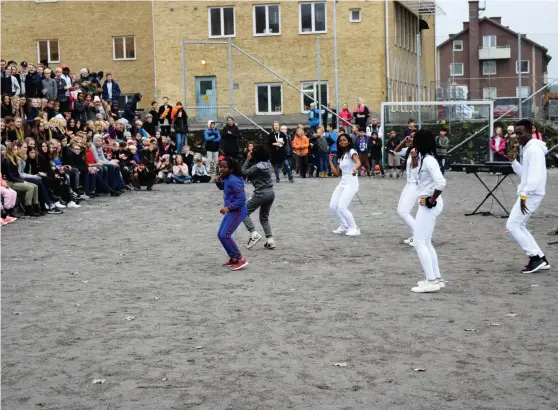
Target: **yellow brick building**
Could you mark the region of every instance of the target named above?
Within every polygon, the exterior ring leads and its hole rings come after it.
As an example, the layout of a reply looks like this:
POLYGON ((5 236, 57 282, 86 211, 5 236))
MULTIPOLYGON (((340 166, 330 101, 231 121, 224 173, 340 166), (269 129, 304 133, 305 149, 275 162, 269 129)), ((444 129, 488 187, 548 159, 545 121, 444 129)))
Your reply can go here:
MULTIPOLYGON (((333 35, 333 1, 139 1, 105 2, 40 0, 36 1, 2 1, 1 9, 2 58, 36 63, 47 55, 52 65, 67 64, 75 74, 82 66, 94 71, 111 72, 124 93, 142 92, 144 109, 154 97, 158 102, 167 95, 172 103, 185 100, 187 106, 224 106, 220 109, 188 109, 190 117, 222 119, 230 111, 228 40, 298 87, 318 99, 318 74, 317 37, 320 44, 321 103, 335 102, 333 35), (200 44, 195 42, 219 42, 223 44, 200 44)), ((372 111, 378 113, 382 101, 408 101, 417 99, 417 59, 414 45, 418 26, 417 11, 427 3, 432 7, 433 1, 389 1, 339 1, 336 6, 337 22, 339 101, 353 107, 358 97, 362 98, 372 111)), ((265 125, 277 118, 293 123, 303 121, 310 100, 233 47, 232 52, 232 99, 235 108, 265 125)), ((422 31, 422 99, 428 99, 428 87, 435 77, 435 16, 421 16, 430 27, 422 31)))

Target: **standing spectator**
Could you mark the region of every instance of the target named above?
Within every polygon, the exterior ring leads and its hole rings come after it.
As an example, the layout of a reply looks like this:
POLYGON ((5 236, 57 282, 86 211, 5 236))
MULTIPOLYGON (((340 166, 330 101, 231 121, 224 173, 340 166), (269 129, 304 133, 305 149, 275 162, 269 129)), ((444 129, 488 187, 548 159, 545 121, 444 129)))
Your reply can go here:
POLYGON ((66 90, 65 94, 67 98, 68 103, 67 110, 71 110, 70 105, 70 94, 74 89, 72 78, 70 76, 70 69, 67 65, 62 65, 60 68, 62 71, 61 79, 62 78, 65 80, 66 84, 65 90, 66 90))
MULTIPOLYGON (((270 152, 270 157, 272 165, 273 165, 277 183, 280 183, 279 170, 285 165, 286 161, 286 154, 285 145, 286 135, 280 131, 280 125, 278 121, 274 121, 273 128, 272 132, 268 136, 268 145, 270 152)), ((289 166, 289 180, 293 181, 292 180, 292 174, 289 166)))
POLYGON ((519 143, 517 137, 515 133, 515 129, 513 125, 511 125, 507 127, 507 131, 506 138, 507 144, 506 151, 508 154, 513 151, 517 154, 519 153, 519 143))
POLYGON ((159 122, 161 133, 162 135, 169 136, 170 134, 171 117, 172 111, 172 106, 168 104, 168 97, 163 97, 163 105, 160 106, 158 112, 159 122))
POLYGON ((21 93, 21 88, 19 84, 18 80, 15 76, 16 72, 16 67, 12 65, 8 65, 6 69, 6 74, 9 79, 9 82, 7 83, 8 87, 6 90, 10 96, 19 96, 21 93), (11 82, 11 87, 10 85, 11 82))
POLYGON ((85 94, 82 92, 78 92, 77 97, 77 99, 74 103, 73 114, 73 118, 80 121, 82 125, 83 126, 87 120, 87 107, 85 101, 85 94))
POLYGON ((187 146, 187 139, 186 135, 188 132, 188 117, 186 112, 181 102, 177 102, 175 107, 176 111, 175 113, 173 109, 174 116, 173 114, 172 118, 173 124, 176 135, 176 149, 178 153, 182 152, 183 147, 186 143, 187 146))
POLYGON ((368 127, 367 125, 366 132, 366 136, 371 137, 372 133, 372 132, 376 132, 379 136, 380 132, 380 127, 378 123, 377 122, 377 118, 373 117, 371 120, 371 122, 368 127))
POLYGON ((63 73, 61 68, 55 68, 55 79, 57 91, 57 95, 56 99, 60 104, 60 112, 65 113, 69 110, 69 92, 67 91, 72 85, 68 86, 66 80, 62 76, 63 73))
POLYGON ((320 124, 320 113, 318 109, 317 110, 316 105, 315 103, 311 103, 308 112, 307 116, 309 124, 313 131, 315 132, 320 124))
POLYGON ((126 102, 124 110, 123 118, 127 120, 130 125, 132 126, 131 131, 132 135, 136 135, 137 129, 135 123, 135 119, 137 107, 137 102, 141 101, 142 97, 141 93, 136 93, 126 102))
MULTIPOLYGON (((506 139, 502 136, 502 127, 497 127, 495 135, 491 138, 489 146, 492 153, 494 161, 509 161, 506 155, 506 139)), ((437 149, 437 154, 439 163, 441 160, 441 153, 439 149, 437 149)), ((439 136, 436 141, 438 147, 438 142, 441 137, 443 130, 445 136, 445 129, 442 129, 439 136)), ((447 154, 447 147, 446 152, 447 154)), ((449 139, 448 142, 449 145, 449 139)))
POLYGON ((330 147, 325 135, 323 127, 319 127, 316 133, 318 137, 316 141, 318 158, 319 158, 319 177, 324 178, 328 178, 328 173, 329 151, 330 147))
POLYGON ((89 70, 86 68, 82 68, 80 71, 80 76, 78 80, 78 83, 83 92, 87 94, 89 93, 94 94, 97 90, 96 85, 92 83, 89 73, 89 70))
POLYGON ((238 160, 239 150, 238 143, 241 137, 239 128, 234 122, 234 118, 230 116, 227 118, 227 122, 222 131, 223 147, 223 151, 226 156, 231 157, 238 160))
POLYGON ((333 123, 337 123, 337 115, 336 117, 337 112, 335 107, 334 107, 332 103, 328 103, 327 106, 328 110, 325 110, 325 111, 322 116, 322 124, 326 125, 329 124, 333 123))
POLYGON ((153 115, 150 113, 148 113, 145 118, 145 121, 142 126, 145 131, 150 137, 150 138, 155 137, 156 129, 156 127, 153 121, 153 115))
POLYGON ((51 70, 47 68, 44 72, 45 77, 42 81, 42 91, 45 98, 50 99, 57 99, 57 89, 58 91, 57 85, 55 80, 51 78, 52 71, 51 70))
POLYGON ((410 136, 416 132, 416 125, 414 119, 409 119, 408 122, 408 126, 405 130, 404 135, 405 138, 410 136))
POLYGON ((331 156, 328 160, 331 159, 337 167, 337 153, 338 143, 337 145, 338 139, 338 135, 337 128, 335 123, 327 124, 327 132, 325 136, 328 143, 331 156))
POLYGON ((365 130, 370 114, 369 108, 363 104, 362 98, 357 99, 357 104, 354 109, 353 116, 355 122, 359 127, 359 129, 365 130))
POLYGON ((204 132, 205 148, 207 152, 207 156, 206 165, 207 173, 211 175, 217 170, 217 164, 219 153, 219 148, 221 140, 221 136, 219 132, 215 126, 215 121, 209 119, 208 124, 208 128, 204 132))
POLYGON ((382 163, 382 140, 378 136, 377 132, 373 132, 371 138, 370 142, 371 146, 371 170, 374 177, 376 176, 376 167, 378 167, 381 173, 382 177, 385 177, 385 172, 382 163))
POLYGON ((532 125, 532 139, 536 139, 541 141, 543 140, 543 136, 542 135, 538 130, 538 128, 536 124, 534 122, 532 125))
POLYGON ((107 114, 104 109, 102 102, 99 96, 95 96, 93 100, 93 105, 94 103, 93 109, 93 113, 94 111, 95 115, 100 114, 101 114, 102 118, 105 122, 108 118, 107 114))
POLYGON ((364 166, 366 175, 370 176, 370 168, 371 146, 371 138, 367 136, 363 130, 359 130, 359 136, 356 141, 356 145, 354 147, 359 156, 360 163, 364 166))
POLYGON ((298 127, 296 131, 294 140, 293 140, 292 144, 295 154, 297 157, 298 169, 301 177, 305 179, 308 169, 308 159, 309 143, 308 139, 304 134, 304 130, 302 127, 298 127))
POLYGON ((26 78, 28 70, 28 65, 27 61, 22 61, 20 64, 20 72, 15 76, 18 80, 20 86, 21 92, 19 93, 23 96, 27 95, 26 94, 26 88, 25 86, 26 78))
POLYGON ((340 111, 339 116, 341 119, 341 125, 345 130, 347 134, 351 134, 351 123, 353 119, 353 115, 352 114, 348 108, 348 104, 344 102, 341 112, 340 111))
POLYGON ((121 93, 120 87, 119 87, 118 83, 113 80, 111 73, 107 73, 105 81, 102 87, 103 91, 102 92, 102 99, 106 101, 112 101, 112 104, 117 103, 121 93))
POLYGON ((153 120, 152 122, 155 128, 157 128, 159 123, 159 115, 157 109, 157 103, 156 101, 152 101, 151 104, 151 109, 148 114, 149 114, 152 116, 153 120))
POLYGON ((390 130, 390 137, 387 143, 388 157, 388 167, 390 174, 390 178, 393 178, 393 174, 395 171, 396 178, 399 178, 399 174, 400 158, 395 154, 394 149, 398 146, 400 142, 394 130, 390 130))
POLYGON ((7 94, 2 94, 1 109, 0 107, 1 112, 0 117, 3 118, 10 116, 12 116, 12 113, 11 100, 10 96, 6 93, 7 94))
POLYGON ((287 126, 283 125, 280 128, 281 133, 285 135, 284 145, 285 149, 285 161, 283 167, 283 176, 288 175, 290 182, 294 182, 292 174, 292 168, 293 168, 292 164, 293 156, 292 141, 292 137, 288 133, 287 126))
POLYGON ((6 62, 3 58, 0 61, 0 79, 1 81, 0 86, 2 94, 7 94, 9 98, 12 94, 12 88, 11 71, 12 70, 8 71, 6 62))
MULTIPOLYGON (((436 139, 436 148, 438 160, 442 174, 446 173, 445 172, 445 163, 447 155, 449 144, 449 139, 447 135, 447 131, 444 127, 440 131, 440 135, 436 139)), ((498 142, 498 143, 504 151, 502 152, 505 153, 505 139, 500 136, 498 142)), ((502 154, 503 158, 505 158, 501 160, 505 161, 508 159, 502 154)), ((496 159, 494 160, 498 161, 501 159, 496 159)), ((501 128, 500 131, 501 134, 501 128)))

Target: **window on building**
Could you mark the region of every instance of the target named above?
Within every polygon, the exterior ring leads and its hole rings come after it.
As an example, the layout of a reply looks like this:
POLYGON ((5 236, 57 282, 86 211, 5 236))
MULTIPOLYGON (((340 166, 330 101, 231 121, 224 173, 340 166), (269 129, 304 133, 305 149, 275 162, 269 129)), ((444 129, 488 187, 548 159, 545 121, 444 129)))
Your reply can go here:
POLYGON ((464 64, 462 63, 454 63, 450 64, 450 74, 453 76, 463 76, 464 74, 464 64))
POLYGON ((272 35, 280 35, 280 5, 255 5, 253 8, 254 34, 255 36, 272 35))
POLYGON ((122 36, 120 37, 113 37, 113 60, 136 60, 136 51, 135 36, 122 36))
POLYGON ((529 73, 529 60, 521 60, 521 61, 520 65, 519 63, 516 59, 516 73, 519 73, 519 69, 521 68, 521 73, 529 73))
POLYGON ((39 63, 44 60, 46 60, 50 63, 56 63, 60 62, 59 44, 59 40, 38 40, 37 43, 38 61, 39 63))
POLYGON ((463 40, 454 40, 453 43, 453 51, 462 51, 463 49, 463 40))
POLYGON ((300 27, 300 34, 319 33, 326 33, 326 3, 318 2, 316 3, 299 3, 300 21, 299 19, 300 27))
POLYGON ((418 27, 419 29, 418 17, 408 9, 396 1, 395 6, 395 44, 414 53, 416 52, 416 37, 419 32, 418 27))
POLYGON ((516 97, 527 98, 529 97, 530 93, 530 87, 526 86, 521 86, 523 87, 516 87, 516 97))
MULTIPOLYGON (((328 86, 328 81, 321 81, 319 85, 317 81, 307 81, 301 83, 301 89, 308 95, 301 94, 301 113, 307 113, 309 109, 310 104, 315 101, 312 99, 319 100, 321 97, 321 102, 322 106, 326 106, 329 101, 328 86)), ((318 103, 316 101, 316 107, 318 107, 318 103)), ((323 108, 319 111, 323 112, 323 108)))
POLYGON ((485 87, 487 88, 483 88, 483 99, 485 99, 492 100, 497 98, 497 88, 495 87, 485 87))
POLYGON ((349 10, 350 14, 350 22, 354 23, 359 22, 361 22, 361 9, 351 9, 349 10))
POLYGON ((483 36, 483 48, 493 48, 497 46, 496 41, 496 36, 494 35, 486 35, 488 36, 483 36))
POLYGON ((282 84, 256 84, 256 110, 258 115, 278 114, 282 114, 282 84))
POLYGON ((209 37, 235 37, 235 12, 234 7, 211 7, 208 9, 209 17, 209 37))
POLYGON ((496 61, 493 60, 483 61, 483 75, 496 75, 496 61))

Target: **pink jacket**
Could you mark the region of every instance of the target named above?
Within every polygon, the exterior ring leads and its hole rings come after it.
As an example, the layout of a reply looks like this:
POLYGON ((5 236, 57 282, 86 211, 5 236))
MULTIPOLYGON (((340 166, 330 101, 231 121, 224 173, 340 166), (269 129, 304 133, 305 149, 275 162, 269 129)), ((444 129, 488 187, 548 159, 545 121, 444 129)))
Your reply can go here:
POLYGON ((500 136, 500 140, 498 149, 495 146, 495 142, 496 136, 493 136, 490 141, 490 142, 489 146, 492 152, 497 154, 504 155, 506 147, 507 144, 506 139, 504 136, 500 136))
POLYGON ((350 126, 353 117, 352 113, 347 109, 349 108, 344 108, 339 114, 339 116, 342 120, 342 125, 345 126, 350 126))
POLYGON ((542 134, 540 133, 533 133, 532 136, 532 138, 537 139, 542 141, 542 134))

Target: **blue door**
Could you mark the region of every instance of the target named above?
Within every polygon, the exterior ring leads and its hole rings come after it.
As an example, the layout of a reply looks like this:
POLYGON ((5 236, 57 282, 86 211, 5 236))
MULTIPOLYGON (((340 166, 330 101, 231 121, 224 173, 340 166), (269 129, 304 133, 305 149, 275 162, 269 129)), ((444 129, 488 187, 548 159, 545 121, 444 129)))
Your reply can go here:
POLYGON ((212 119, 217 120, 217 109, 215 108, 217 104, 216 87, 216 76, 204 76, 202 77, 196 77, 196 103, 197 107, 196 117, 202 119, 212 119))

